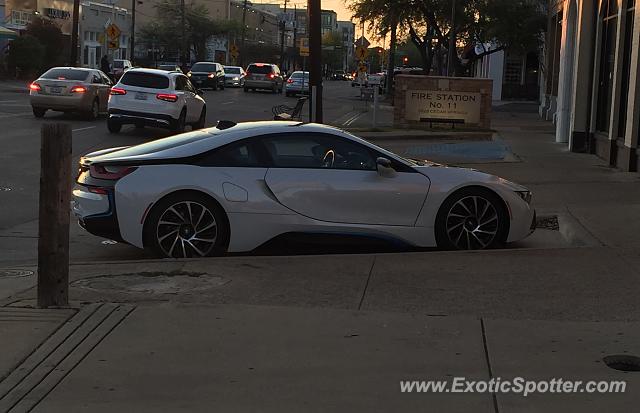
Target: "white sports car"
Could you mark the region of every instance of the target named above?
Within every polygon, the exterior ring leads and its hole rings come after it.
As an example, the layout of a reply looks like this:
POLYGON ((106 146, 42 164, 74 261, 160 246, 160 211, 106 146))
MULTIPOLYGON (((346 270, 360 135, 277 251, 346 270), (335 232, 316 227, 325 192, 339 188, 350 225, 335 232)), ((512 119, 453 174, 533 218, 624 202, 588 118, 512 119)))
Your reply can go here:
POLYGON ((324 125, 274 121, 241 123, 222 121, 215 127, 177 135, 135 146, 107 149, 88 154, 80 159, 79 173, 73 193, 73 209, 81 226, 93 234, 154 251, 159 255, 175 258, 209 256, 229 252, 250 251, 281 234, 296 233, 361 235, 396 240, 418 247, 439 247, 447 249, 478 249, 495 247, 527 237, 535 229, 535 211, 530 207, 531 193, 524 187, 476 170, 443 166, 425 161, 405 159, 344 131, 324 125))

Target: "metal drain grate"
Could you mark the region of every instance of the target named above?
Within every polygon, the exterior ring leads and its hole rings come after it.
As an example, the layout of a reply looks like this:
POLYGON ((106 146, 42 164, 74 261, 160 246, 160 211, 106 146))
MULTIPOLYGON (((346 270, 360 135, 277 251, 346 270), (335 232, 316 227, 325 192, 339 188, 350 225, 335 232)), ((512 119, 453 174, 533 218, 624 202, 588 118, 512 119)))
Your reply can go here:
POLYGON ((543 229, 555 231, 559 231, 559 224, 557 216, 541 216, 536 219, 536 229, 543 229))
POLYGON ((640 371, 640 357, 629 355, 611 355, 603 358, 604 363, 609 367, 615 370, 626 372, 636 372, 640 371))

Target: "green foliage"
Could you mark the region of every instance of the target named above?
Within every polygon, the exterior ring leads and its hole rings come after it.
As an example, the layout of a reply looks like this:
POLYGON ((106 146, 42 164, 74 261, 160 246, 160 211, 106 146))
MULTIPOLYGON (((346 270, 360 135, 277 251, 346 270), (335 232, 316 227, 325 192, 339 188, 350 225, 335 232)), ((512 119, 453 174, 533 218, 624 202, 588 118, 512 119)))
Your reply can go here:
POLYGON ((340 33, 334 32, 327 32, 322 39, 322 63, 328 65, 331 71, 341 69, 343 68, 343 64, 345 57, 345 51, 342 36, 340 33))
POLYGON ((44 54, 43 65, 40 69, 45 70, 58 65, 62 64, 65 60, 61 52, 64 49, 65 43, 64 37, 60 28, 53 20, 36 17, 26 26, 26 34, 32 36, 37 39, 44 48, 44 54))
POLYGON ((15 39, 11 42, 8 57, 8 65, 11 71, 15 71, 19 77, 28 77, 40 72, 42 68, 45 54, 45 47, 33 36, 29 35, 25 35, 15 39))
MULTIPOLYGON (((451 13, 453 0, 354 0, 349 7, 356 19, 368 22, 370 30, 382 35, 388 32, 396 18, 400 34, 415 45, 419 53, 423 68, 427 71, 431 71, 434 65, 441 71, 446 57, 450 36, 455 33, 456 44, 458 48, 492 43, 495 47, 485 53, 492 53, 498 50, 508 49, 516 51, 523 51, 535 49, 541 45, 542 34, 546 27, 546 0, 455 0, 456 4, 455 26, 452 31, 451 13)), ((483 55, 472 56, 463 63, 455 53, 456 72, 460 72, 483 55)))
MULTIPOLYGON (((177 55, 180 49, 182 32, 181 19, 181 4, 179 0, 163 0, 156 5, 157 17, 139 29, 139 39, 149 47, 159 48, 164 50, 165 55, 177 55)), ((185 5, 185 41, 187 48, 195 54, 197 60, 204 60, 207 54, 206 45, 208 38, 217 35, 239 32, 240 28, 236 22, 219 21, 211 19, 207 9, 204 5, 193 2, 185 5)))

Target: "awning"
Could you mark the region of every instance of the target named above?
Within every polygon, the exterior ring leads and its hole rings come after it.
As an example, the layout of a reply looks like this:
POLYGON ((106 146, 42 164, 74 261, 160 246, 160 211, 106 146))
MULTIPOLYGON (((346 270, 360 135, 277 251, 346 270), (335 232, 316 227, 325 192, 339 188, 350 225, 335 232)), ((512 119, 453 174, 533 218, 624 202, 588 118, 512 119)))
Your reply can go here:
POLYGON ((13 39, 19 37, 18 33, 12 30, 2 26, 0 26, 0 39, 13 39))

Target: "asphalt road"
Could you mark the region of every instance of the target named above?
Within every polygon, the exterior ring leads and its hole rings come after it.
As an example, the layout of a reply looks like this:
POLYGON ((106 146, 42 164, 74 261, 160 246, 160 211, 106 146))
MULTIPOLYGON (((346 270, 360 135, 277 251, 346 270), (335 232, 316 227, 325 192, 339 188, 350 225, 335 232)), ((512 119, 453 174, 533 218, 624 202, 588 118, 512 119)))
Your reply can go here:
MULTIPOLYGON (((49 111, 43 119, 36 119, 32 114, 27 93, 0 89, 0 263, 32 261, 36 257, 39 178, 40 164, 40 129, 43 124, 49 122, 63 122, 71 125, 73 132, 73 168, 82 154, 109 147, 133 145, 170 135, 169 131, 154 128, 136 129, 132 126, 124 127, 119 135, 110 134, 106 127, 106 118, 102 117, 96 121, 87 121, 79 115, 57 113, 49 111)), ((264 92, 246 93, 240 88, 227 88, 222 91, 205 91, 204 96, 207 102, 207 126, 213 126, 219 120, 247 121, 256 120, 267 120, 272 118, 271 107, 282 104, 295 105, 296 99, 264 92)), ((118 259, 128 259, 145 258, 144 253, 130 246, 115 244, 86 233, 75 225, 71 225, 71 260, 118 259)), ((325 122, 342 125, 355 114, 362 104, 357 98, 357 91, 349 86, 348 82, 326 81, 324 89, 325 122)), ((304 106, 304 120, 308 119, 308 107, 304 106)))

